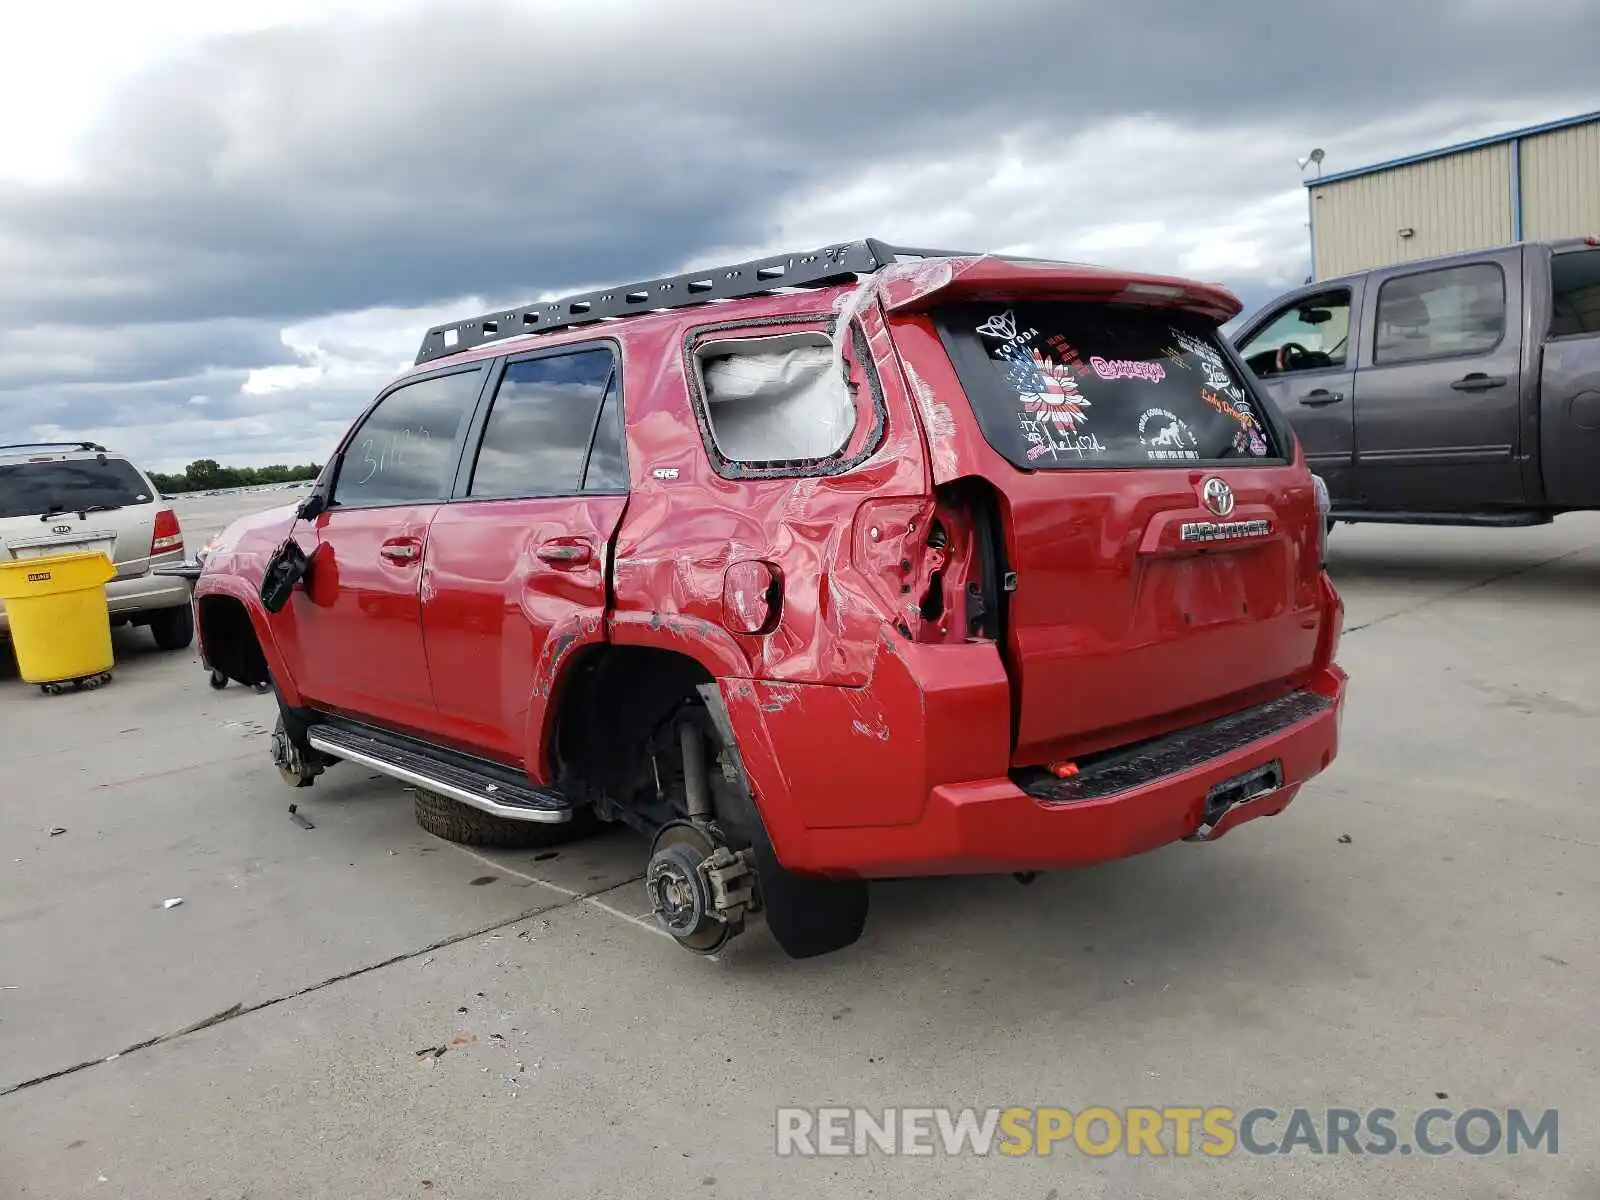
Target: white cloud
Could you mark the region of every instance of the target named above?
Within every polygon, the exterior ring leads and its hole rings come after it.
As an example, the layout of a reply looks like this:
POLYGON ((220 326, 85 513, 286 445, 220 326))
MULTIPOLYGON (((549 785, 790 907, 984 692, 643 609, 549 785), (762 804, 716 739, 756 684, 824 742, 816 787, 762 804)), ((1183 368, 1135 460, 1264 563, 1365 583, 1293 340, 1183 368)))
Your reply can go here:
POLYGON ((8 6, 0 46, 0 110, 9 116, 0 126, 0 176, 36 182, 71 176, 83 165, 76 160, 77 140, 102 113, 107 97, 117 84, 153 61, 213 37, 351 16, 382 17, 414 9, 422 0, 256 0, 243 4, 223 4, 208 0, 147 0, 143 4, 116 0, 83 0, 75 4, 23 3, 8 6))
MULTIPOLYGON (((1320 144, 1326 173, 1595 107, 1593 94, 1399 107, 1366 124, 1306 96, 1279 72, 1253 77, 1250 52, 1239 46, 1211 105, 1166 102, 1166 112, 1137 113, 1164 77, 1128 78, 1129 112, 1108 118, 1097 86, 1084 113, 1030 102, 1027 77, 935 81, 911 109, 889 68, 879 95, 822 51, 801 90, 694 91, 693 83, 737 74, 703 69, 676 94, 671 24, 714 62, 750 56, 753 25, 742 6, 700 10, 704 31, 644 0, 499 0, 500 7, 536 14, 528 57, 548 74, 584 54, 609 64, 627 31, 661 30, 628 77, 654 88, 644 99, 574 93, 559 114, 536 108, 551 98, 484 79, 468 20, 495 27, 490 10, 441 8, 410 62, 470 62, 469 72, 395 80, 384 30, 316 44, 206 45, 204 40, 291 25, 380 18, 419 8, 429 0, 263 0, 237 7, 201 0, 74 4, 12 6, 0 45, 0 111, 20 115, 0 126, 0 184, 75 216, 53 240, 0 226, 0 248, 26 267, 25 320, 0 334, 0 421, 38 436, 104 436, 162 469, 205 455, 243 464, 320 459, 371 396, 411 362, 427 326, 556 293, 431 298, 434 291, 499 287, 523 274, 530 286, 591 270, 621 243, 654 254, 685 225, 683 270, 870 235, 904 243, 1050 256, 1217 280, 1258 295, 1299 282, 1307 270, 1306 197, 1296 160, 1320 144), (772 98, 807 90, 820 103, 846 92, 861 99, 848 127, 824 124, 843 143, 875 124, 872 150, 826 172, 789 172, 791 153, 816 156, 772 98), (437 169, 413 136, 432 120, 451 128, 450 147, 530 164, 503 193, 442 173, 446 190, 419 196, 383 172, 397 162, 437 169), (93 189, 41 185, 111 171, 118 155, 183 177, 184 212, 116 190, 107 203, 119 221, 73 206, 93 189), (169 54, 155 76, 172 91, 146 115, 156 133, 143 143, 104 123, 118 82, 169 54), (529 118, 514 146, 490 138, 474 151, 473 104, 497 97, 529 118), (490 222, 560 230, 555 240, 472 259, 474 233, 490 222), (413 304, 299 319, 277 331, 258 314, 304 312, 312 305, 358 304, 379 296, 413 304), (24 328, 52 285, 75 274, 72 309, 59 325, 24 328), (82 313, 81 303, 125 293, 138 297, 109 327, 82 313), (659 109, 675 114, 649 137, 647 161, 617 149, 659 109), (901 124, 930 115, 949 121, 945 140, 906 138, 901 124), (542 203, 582 190, 578 216, 541 220, 542 203), (683 195, 654 225, 639 215, 639 196, 683 195), (737 164, 707 198, 684 185, 725 163, 737 164), (281 241, 250 242, 280 221, 312 232, 281 241), (605 147, 606 160, 579 157, 554 134, 605 147), (713 221, 729 244, 689 254, 713 221), (758 219, 744 221, 735 186, 754 190, 758 219), (176 291, 185 303, 153 313, 144 297, 176 291), (190 134, 215 152, 166 158, 190 134), (208 243, 204 230, 244 211, 240 226, 208 243), (962 119, 973 95, 992 103, 991 116, 962 119), (429 233, 383 220, 416 210, 429 233), (259 70, 275 49, 291 60, 280 70, 259 70), (624 178, 616 188, 588 187, 608 170, 624 178), (175 248, 199 256, 186 274, 175 248), (191 117, 223 114, 218 130, 191 117)), ((939 53, 939 29, 960 26, 972 10, 886 1, 861 16, 869 24, 897 8, 920 40, 907 54, 939 53)), ((1079 51, 1114 64, 1136 42, 1107 36, 1079 51)), ((1274 41, 1232 12, 1226 37, 1259 48, 1274 41)), ((1472 19, 1506 25, 1504 4, 1467 0, 1472 19)), ((969 57, 970 29, 954 43, 948 63, 969 57)), ((1582 15, 1582 0, 1545 0, 1545 7, 1582 15)), ((1346 73, 1374 57, 1361 48, 1346 73)), ((626 269, 591 286, 626 282, 626 269)))

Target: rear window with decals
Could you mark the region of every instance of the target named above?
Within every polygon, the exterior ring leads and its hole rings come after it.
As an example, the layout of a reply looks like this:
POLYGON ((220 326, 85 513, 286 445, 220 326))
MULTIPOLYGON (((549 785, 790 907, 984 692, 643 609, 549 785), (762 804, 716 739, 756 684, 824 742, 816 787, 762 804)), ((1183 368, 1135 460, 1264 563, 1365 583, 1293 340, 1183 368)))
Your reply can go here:
POLYGON ((1221 352, 1216 331, 1206 321, 1180 313, 1075 303, 997 303, 946 308, 935 314, 941 333, 988 442, 1014 465, 1031 470, 1083 467, 1181 466, 1280 457, 1280 446, 1238 371, 1221 352))

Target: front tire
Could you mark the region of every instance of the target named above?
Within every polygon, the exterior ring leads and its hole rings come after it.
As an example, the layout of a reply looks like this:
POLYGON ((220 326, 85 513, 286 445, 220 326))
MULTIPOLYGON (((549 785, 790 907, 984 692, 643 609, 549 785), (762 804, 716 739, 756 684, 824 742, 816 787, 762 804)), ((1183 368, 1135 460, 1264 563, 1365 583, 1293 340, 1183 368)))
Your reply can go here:
POLYGON ((188 604, 158 610, 151 615, 149 626, 156 644, 161 650, 171 652, 186 649, 192 644, 195 630, 193 608, 188 604))
POLYGON ((503 849, 543 848, 567 844, 595 832, 601 825, 592 808, 585 806, 574 811, 570 820, 559 824, 517 821, 495 816, 445 796, 418 788, 414 790, 414 812, 418 825, 430 834, 461 845, 503 849))

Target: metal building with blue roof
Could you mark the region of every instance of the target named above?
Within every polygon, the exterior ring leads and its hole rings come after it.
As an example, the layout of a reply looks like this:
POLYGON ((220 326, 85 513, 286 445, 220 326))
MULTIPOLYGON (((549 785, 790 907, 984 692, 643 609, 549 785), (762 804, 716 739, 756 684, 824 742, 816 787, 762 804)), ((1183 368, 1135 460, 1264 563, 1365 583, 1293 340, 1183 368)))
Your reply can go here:
POLYGON ((1314 276, 1321 279, 1385 265, 1508 243, 1600 234, 1600 110, 1307 180, 1314 276))

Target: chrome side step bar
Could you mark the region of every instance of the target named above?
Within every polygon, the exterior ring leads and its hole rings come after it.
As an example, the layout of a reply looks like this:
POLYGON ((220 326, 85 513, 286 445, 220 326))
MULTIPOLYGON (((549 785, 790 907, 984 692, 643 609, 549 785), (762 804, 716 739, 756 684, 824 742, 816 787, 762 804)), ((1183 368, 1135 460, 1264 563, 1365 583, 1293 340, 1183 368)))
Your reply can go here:
POLYGON ((338 725, 314 724, 307 732, 307 741, 316 750, 331 757, 355 763, 421 789, 435 792, 490 814, 510 820, 558 824, 571 820, 572 805, 557 793, 512 778, 512 772, 495 769, 490 763, 479 766, 467 756, 441 751, 394 737, 338 725))

